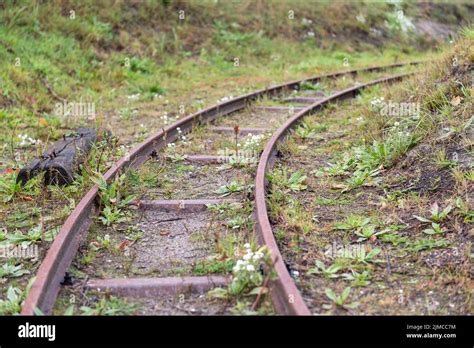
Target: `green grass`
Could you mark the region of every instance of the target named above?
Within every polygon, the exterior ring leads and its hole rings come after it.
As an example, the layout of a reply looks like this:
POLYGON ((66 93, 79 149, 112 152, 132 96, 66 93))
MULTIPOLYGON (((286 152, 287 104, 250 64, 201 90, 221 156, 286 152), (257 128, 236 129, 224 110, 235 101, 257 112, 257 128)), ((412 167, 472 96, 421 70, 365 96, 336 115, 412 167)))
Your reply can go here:
POLYGON ((321 135, 323 139, 330 133, 342 133, 340 146, 335 147, 318 142, 303 141, 301 134, 294 131, 280 148, 281 156, 277 157, 272 177, 284 168, 288 174, 303 169, 311 174, 306 192, 283 191, 281 187, 287 182, 288 175, 281 175, 271 183, 267 201, 274 233, 284 258, 291 261, 293 270, 305 270, 295 277, 313 297, 311 303, 313 313, 321 313, 321 308, 330 310, 329 314, 420 314, 469 313, 470 292, 464 285, 469 273, 469 252, 464 245, 470 239, 458 232, 468 229, 473 206, 468 202, 472 175, 470 168, 472 160, 472 143, 468 129, 472 123, 472 92, 471 69, 473 61, 472 40, 468 32, 444 52, 442 59, 429 65, 414 77, 390 87, 382 86, 365 90, 359 97, 341 105, 337 109, 304 118, 307 123, 323 120, 330 125, 329 130, 321 135), (402 103, 407 101, 420 104, 416 114, 381 114, 381 107, 376 107, 370 102, 382 99, 402 103), (295 201, 303 201, 309 214, 297 214, 300 226, 313 220, 316 212, 319 222, 307 233, 301 233, 289 220, 295 201), (408 294, 412 307, 396 300, 397 292, 391 294, 390 288, 382 285, 386 278, 401 285, 395 290, 408 294), (423 304, 424 298, 436 292, 446 294, 438 301, 443 304, 434 309, 423 304), (344 308, 345 303, 360 300, 360 307, 344 308), (353 293, 351 299, 349 287, 364 287, 363 291, 353 293), (454 265, 454 250, 459 250, 459 264, 454 265), (443 274, 449 274, 450 286, 446 287, 443 274), (320 169, 327 164, 338 163, 324 170, 320 169), (331 305, 325 303, 324 288, 331 305), (462 293, 462 301, 455 301, 457 295, 462 293), (458 82, 450 83, 454 77, 458 82))
MULTIPOLYGON (((232 4, 220 3, 218 12, 212 12, 213 4, 192 2, 184 6, 196 16, 177 24, 170 16, 176 5, 172 2, 169 7, 153 1, 140 7, 138 13, 132 14, 126 12, 127 5, 112 7, 91 2, 73 2, 71 6, 76 12, 76 19, 71 19, 68 11, 58 11, 54 4, 35 5, 24 2, 14 5, 8 4, 3 14, 5 20, 0 27, 0 59, 5 62, 0 69, 2 84, 0 96, 1 111, 0 124, 7 130, 1 134, 0 143, 7 144, 19 134, 19 129, 36 139, 46 140, 60 136, 59 126, 73 127, 87 124, 86 120, 79 118, 68 119, 55 115, 55 105, 59 102, 48 88, 52 89, 56 95, 69 101, 89 100, 96 103, 98 111, 97 124, 104 124, 103 115, 113 109, 119 109, 133 105, 125 97, 139 93, 138 103, 161 102, 166 98, 169 102, 162 106, 166 111, 177 113, 177 105, 189 101, 178 96, 187 96, 205 81, 211 88, 224 79, 229 79, 226 89, 235 95, 256 87, 322 71, 343 69, 342 60, 350 56, 351 66, 371 65, 375 62, 382 63, 422 55, 411 49, 407 56, 394 44, 403 38, 394 38, 383 52, 373 47, 368 50, 355 50, 344 45, 327 50, 319 48, 311 41, 287 40, 296 35, 302 35, 307 29, 300 21, 289 22, 281 14, 291 7, 304 9, 309 17, 316 15, 323 5, 317 4, 316 8, 299 3, 274 4, 274 9, 266 15, 276 21, 267 21, 260 31, 251 30, 245 22, 255 14, 244 7, 231 10, 232 4), (192 36, 193 30, 200 27, 196 17, 201 18, 208 27, 205 40, 192 36), (149 37, 152 17, 159 17, 166 30, 155 32, 149 37), (217 13, 226 13, 227 20, 217 19, 217 13), (203 18, 203 9, 211 10, 209 18, 203 18), (240 57, 240 66, 234 66, 234 57, 240 57), (153 100, 156 95, 164 96, 163 100, 153 100), (38 124, 41 117, 47 122, 38 124)), ((212 91, 209 97, 200 96, 194 101, 208 103, 224 95, 212 91)), ((361 7, 361 11, 374 12, 371 18, 389 9, 386 4, 375 9, 361 7)), ((197 107, 185 105, 186 112, 191 112, 197 107)), ((326 19, 334 25, 334 18, 326 19)), ((260 24, 251 22, 254 27, 260 24)))
MULTIPOLYGON (((112 296, 100 298, 97 302, 90 305, 85 305, 80 307, 79 310, 80 314, 85 315, 99 315, 103 316, 124 315, 131 315, 135 313, 139 310, 141 306, 137 304, 132 303, 128 303, 126 300, 112 296)), ((72 305, 67 309, 65 314, 70 315, 74 314, 74 306, 72 305)))
MULTIPOLYGON (((133 145, 160 128, 150 125, 156 118, 168 124, 178 118, 209 105, 226 96, 236 96, 258 88, 285 81, 326 72, 433 56, 435 52, 426 50, 431 46, 418 37, 402 34, 392 19, 392 29, 385 28, 385 22, 396 9, 395 5, 384 3, 379 4, 330 2, 307 3, 296 1, 263 2, 165 1, 153 0, 136 4, 73 0, 67 3, 5 0, 0 6, 0 169, 14 169, 10 174, 0 174, 0 199, 1 239, 24 243, 37 243, 46 251, 57 229, 93 183, 91 179, 106 171, 111 164, 127 152, 125 145, 133 145), (98 142, 77 175, 75 183, 68 187, 44 187, 39 177, 23 188, 15 184, 16 170, 44 151, 47 145, 77 126, 109 127, 118 137, 98 142), (57 115, 58 104, 64 99, 68 102, 88 101, 96 105, 96 117, 92 120, 82 116, 57 115), (381 30, 388 39, 378 38, 370 34, 373 28, 381 30), (363 14, 365 22, 354 20, 354 13, 363 14), (295 20, 288 18, 288 10, 295 10, 295 20), (185 10, 185 18, 179 21, 178 10, 185 10)), ((123 216, 123 204, 129 196, 115 187, 114 183, 101 183, 101 197, 105 206, 101 217, 106 225, 117 223, 123 216)), ((7 282, 1 295, 0 312, 11 314, 18 312, 29 275, 15 278, 14 290, 7 290, 12 283, 7 282)), ((433 19, 443 23, 457 25, 472 17, 464 5, 433 5, 433 19)), ((156 184, 160 171, 138 178, 131 171, 122 185, 138 186, 143 189, 156 184)), ((443 115, 450 115, 449 101, 441 90, 425 101, 426 106, 444 110, 443 115)), ((120 313, 121 304, 112 305, 102 302, 83 311, 95 314, 120 313)), ((305 190, 305 176, 297 171, 287 178, 287 191, 305 190)), ((234 212, 224 216, 230 229, 247 223, 248 212, 243 217, 234 212)), ((401 5, 409 18, 426 16, 417 4, 405 3, 401 5)), ((247 189, 241 183, 222 188, 222 195, 247 189)), ((287 215, 290 225, 296 225, 303 212, 301 208, 287 215)), ((312 127, 301 130, 302 137, 311 138, 324 129, 312 127)), ((224 254, 232 254, 233 244, 225 239, 224 254)), ((82 261, 90 265, 96 254, 91 250, 82 261)), ((140 231, 130 231, 130 239, 140 238, 140 231)), ((189 167, 180 164, 177 168, 182 173, 189 167)), ((183 159, 175 154, 173 160, 179 162, 183 159)), ((427 121, 422 126, 428 129, 431 124, 427 121)), ((166 182, 171 192, 173 182, 166 182)), ((451 85, 447 91, 457 91, 451 85)))

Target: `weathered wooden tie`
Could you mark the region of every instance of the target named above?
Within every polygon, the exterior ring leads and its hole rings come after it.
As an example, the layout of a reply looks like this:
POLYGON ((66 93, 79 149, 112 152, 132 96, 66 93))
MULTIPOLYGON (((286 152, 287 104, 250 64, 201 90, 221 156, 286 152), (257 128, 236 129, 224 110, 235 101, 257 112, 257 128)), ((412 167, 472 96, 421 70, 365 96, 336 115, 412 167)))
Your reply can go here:
POLYGON ((34 160, 21 169, 17 177, 17 182, 24 184, 29 180, 41 173, 45 172, 44 180, 46 185, 66 185, 71 183, 74 179, 74 173, 82 162, 91 149, 93 144, 97 141, 97 134, 96 130, 88 128, 79 128, 75 133, 65 136, 50 146, 45 153, 38 158, 34 160))

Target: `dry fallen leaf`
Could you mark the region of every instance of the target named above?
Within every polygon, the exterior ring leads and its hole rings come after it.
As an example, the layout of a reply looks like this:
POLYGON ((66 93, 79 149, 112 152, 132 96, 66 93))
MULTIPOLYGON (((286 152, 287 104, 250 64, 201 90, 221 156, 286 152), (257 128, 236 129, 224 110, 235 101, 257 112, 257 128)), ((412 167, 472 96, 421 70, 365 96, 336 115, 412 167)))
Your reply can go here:
POLYGON ((48 126, 48 123, 46 119, 42 117, 39 119, 39 123, 40 125, 45 127, 48 126))
POLYGON ((452 98, 450 103, 452 104, 450 105, 456 106, 460 104, 463 99, 463 98, 459 96, 456 96, 452 98))
POLYGON ((121 242, 118 248, 120 250, 124 249, 130 242, 131 241, 126 240, 122 242, 121 242))
POLYGON ((34 200, 31 196, 21 195, 20 197, 24 200, 28 201, 32 201, 34 200))

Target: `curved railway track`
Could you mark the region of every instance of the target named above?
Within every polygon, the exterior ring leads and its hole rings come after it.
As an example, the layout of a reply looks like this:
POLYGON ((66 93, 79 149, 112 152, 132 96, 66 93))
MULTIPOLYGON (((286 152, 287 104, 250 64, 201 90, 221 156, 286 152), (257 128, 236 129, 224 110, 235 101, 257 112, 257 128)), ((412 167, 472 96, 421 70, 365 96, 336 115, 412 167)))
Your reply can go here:
POLYGON ((265 245, 269 247, 275 260, 275 268, 279 277, 274 282, 272 290, 273 298, 273 302, 276 307, 278 312, 291 315, 309 315, 311 314, 290 275, 277 245, 267 213, 266 196, 266 175, 270 169, 277 151, 277 147, 278 143, 282 142, 289 131, 305 116, 309 114, 331 102, 343 100, 354 96, 363 89, 381 83, 390 83, 400 80, 409 74, 402 74, 371 81, 362 85, 345 89, 315 103, 300 111, 292 117, 273 134, 272 138, 268 141, 260 158, 255 181, 255 207, 257 219, 256 227, 260 237, 265 245))
MULTIPOLYGON (((285 102, 302 104, 299 108, 287 107, 260 107, 260 109, 276 113, 282 110, 291 110, 294 114, 278 128, 267 143, 259 160, 255 180, 255 229, 261 243, 268 246, 272 253, 277 277, 271 284, 273 305, 279 314, 306 315, 310 313, 289 274, 276 244, 268 218, 265 200, 265 175, 271 166, 276 152, 276 146, 293 126, 303 117, 334 101, 354 97, 361 89, 377 84, 397 81, 408 74, 401 74, 381 78, 322 97, 308 96, 288 97, 288 92, 299 89, 302 82, 314 84, 326 79, 330 80, 344 76, 378 72, 410 65, 418 64, 418 61, 405 64, 397 64, 346 71, 299 80, 259 90, 219 104, 190 115, 159 131, 134 148, 110 168, 103 176, 108 182, 129 168, 137 168, 141 166, 161 149, 190 132, 198 125, 209 123, 224 116, 247 109, 260 98, 265 97, 283 96, 285 102)), ((65 276, 78 250, 80 243, 85 237, 95 216, 100 212, 95 202, 100 190, 96 184, 85 195, 64 223, 40 266, 28 295, 22 307, 22 315, 32 315, 39 312, 48 314, 52 311, 65 276)), ((88 288, 107 289, 119 294, 139 297, 178 293, 184 289, 201 292, 226 283, 226 277, 220 276, 195 277, 191 276, 183 277, 97 279, 88 282, 88 288)), ((186 199, 186 197, 177 197, 173 200, 145 200, 138 203, 141 209, 163 212, 183 211, 194 212, 202 211, 209 204, 215 204, 225 201, 221 199, 186 199)), ((221 163, 223 156, 191 155, 186 160, 204 164, 221 163)), ((241 134, 262 132, 268 130, 245 125, 238 130, 241 134)), ((225 126, 213 128, 214 132, 234 132, 234 128, 225 126)))

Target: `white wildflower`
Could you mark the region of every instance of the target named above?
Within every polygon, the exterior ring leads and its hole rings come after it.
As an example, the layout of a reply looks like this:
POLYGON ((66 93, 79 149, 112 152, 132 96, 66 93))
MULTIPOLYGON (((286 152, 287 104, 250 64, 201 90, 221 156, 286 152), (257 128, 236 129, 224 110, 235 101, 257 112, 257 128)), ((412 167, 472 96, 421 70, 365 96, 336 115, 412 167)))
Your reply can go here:
POLYGON ((126 97, 130 100, 138 100, 140 96, 140 93, 136 93, 138 94, 133 94, 126 97))

